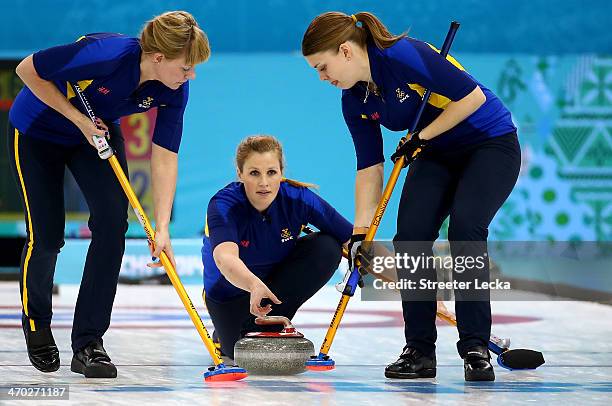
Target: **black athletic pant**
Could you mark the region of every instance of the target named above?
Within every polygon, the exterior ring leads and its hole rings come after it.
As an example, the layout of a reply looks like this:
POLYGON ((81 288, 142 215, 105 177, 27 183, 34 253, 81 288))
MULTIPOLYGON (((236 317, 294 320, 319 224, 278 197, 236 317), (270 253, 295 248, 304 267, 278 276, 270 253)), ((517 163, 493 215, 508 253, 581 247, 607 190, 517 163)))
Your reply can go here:
MULTIPOLYGON (((341 261, 341 246, 333 237, 320 233, 314 233, 298 239, 295 247, 289 256, 274 268, 273 272, 263 281, 283 304, 272 304, 272 310, 269 315, 283 316, 292 319, 301 305, 322 288, 333 275, 341 261)), ((250 312, 250 294, 246 292, 239 296, 223 301, 214 300, 206 296, 206 305, 215 329, 215 334, 220 340, 222 353, 234 359, 234 345, 244 334, 254 331, 280 331, 283 326, 259 326, 254 323, 255 317, 250 312)))
MULTIPOLYGON (((489 224, 512 190, 516 182, 520 167, 520 148, 516 134, 512 133, 490 139, 481 143, 450 152, 424 154, 410 165, 402 192, 397 221, 397 233, 393 240, 397 250, 407 250, 402 241, 418 242, 409 249, 411 255, 433 255, 432 246, 445 219, 450 216, 448 235, 452 256, 481 255, 485 252, 489 224)), ((469 300, 469 293, 455 290, 459 338, 457 349, 462 357, 471 346, 488 344, 491 327, 491 313, 488 290, 476 300, 469 300)), ((406 343, 426 354, 434 353, 437 335, 435 325, 436 311, 435 290, 418 292, 426 297, 413 301, 402 300, 406 343)), ((424 277, 436 281, 435 269, 419 269, 411 276, 417 278, 424 277)), ((489 281, 488 260, 479 279, 489 281)), ((454 279, 460 279, 465 276, 453 272, 454 279)))
MULTIPOLYGON (((72 347, 75 352, 95 339, 101 339, 108 328, 125 244, 125 233, 127 229, 127 200, 108 162, 99 158, 96 149, 89 145, 67 146, 36 139, 21 133, 9 124, 8 145, 11 164, 24 205, 27 240, 22 253, 20 282, 24 327, 33 330, 50 325, 52 316, 52 286, 57 256, 64 244, 65 213, 63 188, 65 167, 70 170, 83 193, 90 212, 88 224, 92 234, 75 310, 72 334, 72 347)), ((123 137, 118 126, 112 126, 109 130, 111 135, 110 142, 123 169, 127 171, 123 137)))

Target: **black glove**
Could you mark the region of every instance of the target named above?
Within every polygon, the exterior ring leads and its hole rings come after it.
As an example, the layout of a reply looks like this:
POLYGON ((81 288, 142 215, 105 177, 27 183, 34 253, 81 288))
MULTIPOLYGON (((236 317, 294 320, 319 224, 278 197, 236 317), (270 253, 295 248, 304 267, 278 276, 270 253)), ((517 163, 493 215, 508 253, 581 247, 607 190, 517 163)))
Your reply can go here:
MULTIPOLYGON (((372 241, 365 241, 356 249, 355 261, 359 261, 358 271, 362 276, 372 272, 373 255, 372 251, 373 243, 372 241)), ((361 287, 363 287, 363 282, 360 277, 361 287)))
POLYGON ((357 251, 363 240, 364 240, 366 236, 365 232, 361 234, 353 234, 350 239, 348 246, 348 254, 349 272, 353 269, 355 259, 357 254, 357 251))
POLYGON ((405 157, 404 163, 403 167, 405 167, 414 161, 423 148, 427 145, 428 141, 424 140, 419 137, 420 130, 418 130, 411 134, 411 138, 407 140, 406 137, 402 137, 395 152, 390 157, 391 161, 395 163, 399 159, 403 156, 405 157))

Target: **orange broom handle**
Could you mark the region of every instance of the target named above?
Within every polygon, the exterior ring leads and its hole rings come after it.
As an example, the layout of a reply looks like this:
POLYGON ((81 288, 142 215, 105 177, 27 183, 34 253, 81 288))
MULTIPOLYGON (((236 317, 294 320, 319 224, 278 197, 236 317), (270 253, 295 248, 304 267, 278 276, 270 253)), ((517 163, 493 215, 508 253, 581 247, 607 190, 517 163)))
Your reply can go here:
MULTIPOLYGON (((213 359, 216 366, 223 362, 219 357, 213 342, 208 333, 201 318, 197 312, 181 281, 177 274, 175 269, 165 252, 161 251, 160 260, 170 280, 181 300, 208 351, 213 359)), ((108 160, 138 219, 145 231, 149 243, 154 247, 155 235, 154 230, 146 214, 141 205, 115 155, 113 155, 108 160)))

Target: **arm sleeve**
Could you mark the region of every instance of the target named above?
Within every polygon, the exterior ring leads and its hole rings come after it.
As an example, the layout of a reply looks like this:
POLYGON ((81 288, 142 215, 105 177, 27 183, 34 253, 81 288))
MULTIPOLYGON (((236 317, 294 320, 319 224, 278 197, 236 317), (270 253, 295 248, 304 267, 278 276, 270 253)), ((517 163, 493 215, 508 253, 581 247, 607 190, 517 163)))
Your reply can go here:
POLYGON ((313 225, 323 232, 328 233, 338 240, 341 244, 349 240, 352 234, 353 225, 347 220, 322 198, 307 188, 304 188, 303 198, 307 208, 307 222, 313 225))
POLYGON ((158 107, 158 111, 156 121, 153 137, 153 142, 157 145, 173 152, 178 153, 182 137, 183 123, 183 117, 189 95, 189 83, 187 82, 180 87, 173 95, 172 99, 167 104, 158 107))
POLYGON ((410 39, 396 49, 389 51, 389 62, 393 70, 401 73, 403 78, 409 83, 416 83, 433 92, 446 97, 453 101, 458 101, 473 91, 478 84, 450 54, 448 59, 442 58, 435 48, 424 42, 410 39))
POLYGON ((357 164, 357 170, 359 170, 384 162, 383 141, 380 126, 376 121, 370 120, 367 116, 363 116, 355 101, 354 97, 348 94, 344 94, 342 98, 342 109, 344 118, 352 138, 355 149, 357 164))
POLYGON ((50 81, 70 81, 96 78, 106 76, 116 70, 126 49, 126 39, 110 38, 103 40, 84 37, 76 42, 39 51, 33 54, 33 63, 36 71, 41 78, 50 81))
POLYGON ((208 236, 210 240, 211 248, 211 253, 215 248, 216 246, 223 242, 233 242, 239 244, 238 237, 237 225, 231 214, 231 205, 222 199, 213 197, 209 203, 207 213, 207 222, 208 236))

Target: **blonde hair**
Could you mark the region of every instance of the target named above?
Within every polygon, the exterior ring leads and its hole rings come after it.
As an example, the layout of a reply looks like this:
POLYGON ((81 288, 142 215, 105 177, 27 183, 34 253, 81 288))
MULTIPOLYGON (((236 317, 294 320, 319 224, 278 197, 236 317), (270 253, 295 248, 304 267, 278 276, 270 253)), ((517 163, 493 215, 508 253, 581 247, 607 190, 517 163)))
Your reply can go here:
MULTIPOLYGON (((255 152, 258 153, 275 152, 279 161, 281 172, 284 172, 285 162, 283 151, 281 143, 274 137, 269 135, 253 135, 242 140, 239 144, 236 151, 236 166, 239 172, 242 172, 244 167, 245 162, 251 154, 255 152)), ((297 187, 317 188, 316 185, 285 178, 281 180, 297 187)))
POLYGON ((193 66, 206 61, 210 56, 211 51, 208 39, 205 33, 201 29, 195 19, 190 13, 183 11, 172 11, 161 14, 155 17, 146 23, 140 35, 140 42, 143 52, 147 54, 159 52, 169 59, 175 59, 185 56, 187 65, 193 66))
POLYGON ((349 15, 339 12, 326 12, 316 17, 310 24, 303 37, 302 44, 302 55, 307 56, 320 52, 332 50, 337 52, 341 44, 349 40, 355 42, 362 48, 366 46, 366 40, 371 39, 376 46, 380 49, 388 48, 401 39, 407 36, 405 33, 398 35, 393 35, 381 21, 374 15, 368 12, 360 12, 353 15, 349 15), (361 28, 357 23, 361 23, 361 28))

